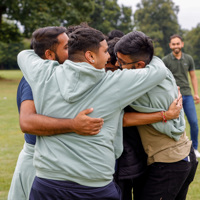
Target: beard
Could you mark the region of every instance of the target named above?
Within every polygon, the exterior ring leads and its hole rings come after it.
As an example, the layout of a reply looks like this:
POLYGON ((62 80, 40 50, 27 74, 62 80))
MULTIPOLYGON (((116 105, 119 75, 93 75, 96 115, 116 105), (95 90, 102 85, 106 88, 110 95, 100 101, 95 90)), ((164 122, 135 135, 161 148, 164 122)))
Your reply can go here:
POLYGON ((60 61, 59 57, 56 52, 54 52, 55 54, 55 60, 58 61, 61 65, 62 63, 61 64, 60 61))
POLYGON ((173 51, 175 54, 179 54, 181 52, 181 48, 175 48, 177 49, 173 49, 173 51))

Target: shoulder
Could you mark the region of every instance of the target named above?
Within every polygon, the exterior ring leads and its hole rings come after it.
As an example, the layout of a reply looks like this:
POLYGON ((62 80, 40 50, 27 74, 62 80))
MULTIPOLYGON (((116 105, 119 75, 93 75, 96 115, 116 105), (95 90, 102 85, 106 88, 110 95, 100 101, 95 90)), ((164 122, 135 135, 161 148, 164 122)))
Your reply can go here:
POLYGON ((183 52, 183 56, 186 58, 184 59, 193 60, 192 56, 188 54, 184 53, 183 52))
POLYGON ((170 58, 171 58, 171 54, 172 53, 168 54, 162 58, 162 60, 166 60, 170 58))
POLYGON ((172 59, 172 57, 171 53, 169 54, 168 54, 162 58, 162 59, 165 64, 169 63, 172 59))
POLYGON ((23 76, 19 84, 17 92, 17 96, 18 96, 22 97, 20 98, 24 100, 27 99, 31 100, 33 99, 32 95, 32 91, 30 86, 24 77, 23 76))
POLYGON ((24 77, 23 76, 19 84, 18 89, 21 89, 22 91, 28 89, 32 90, 31 89, 31 87, 30 86, 24 77))
POLYGON ((169 64, 170 66, 173 59, 172 58, 171 52, 170 54, 168 54, 162 58, 162 60, 167 67, 169 67, 169 64))

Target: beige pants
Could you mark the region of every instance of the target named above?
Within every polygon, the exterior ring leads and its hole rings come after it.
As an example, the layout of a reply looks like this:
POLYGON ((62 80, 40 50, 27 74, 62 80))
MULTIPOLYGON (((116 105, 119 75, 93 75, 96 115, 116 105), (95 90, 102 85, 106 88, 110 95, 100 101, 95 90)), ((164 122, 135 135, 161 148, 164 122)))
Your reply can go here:
POLYGON ((33 159, 34 149, 34 145, 29 144, 25 142, 22 150, 19 155, 15 170, 13 176, 10 188, 8 195, 8 200, 28 200, 33 181, 35 177, 35 169, 33 165, 33 159))

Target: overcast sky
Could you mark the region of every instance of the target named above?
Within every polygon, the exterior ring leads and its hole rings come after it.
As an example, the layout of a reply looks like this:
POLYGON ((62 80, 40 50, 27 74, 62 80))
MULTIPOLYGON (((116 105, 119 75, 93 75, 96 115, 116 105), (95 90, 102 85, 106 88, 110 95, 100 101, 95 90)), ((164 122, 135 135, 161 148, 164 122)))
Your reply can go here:
MULTIPOLYGON (((178 22, 181 26, 182 30, 183 28, 186 29, 191 30, 191 29, 196 27, 199 22, 200 24, 200 0, 173 0, 174 4, 179 6, 178 21, 178 22)), ((141 2, 141 0, 118 0, 118 1, 119 4, 123 4, 127 6, 132 6, 133 13, 135 12, 136 8, 136 4, 141 2)))

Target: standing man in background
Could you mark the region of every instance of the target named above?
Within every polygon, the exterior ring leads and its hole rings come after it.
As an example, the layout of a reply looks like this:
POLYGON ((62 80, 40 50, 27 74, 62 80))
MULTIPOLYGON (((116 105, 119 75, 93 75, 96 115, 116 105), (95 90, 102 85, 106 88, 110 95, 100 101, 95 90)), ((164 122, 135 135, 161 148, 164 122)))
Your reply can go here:
POLYGON ((195 67, 193 59, 191 56, 182 52, 182 48, 184 47, 184 43, 181 36, 180 36, 176 34, 170 37, 170 41, 169 46, 172 51, 170 54, 166 55, 163 59, 163 61, 168 68, 170 69, 176 80, 177 85, 180 86, 180 90, 183 98, 183 105, 184 111, 187 117, 188 121, 190 125, 190 132, 191 138, 195 151, 196 157, 200 158, 200 154, 198 150, 198 123, 194 100, 197 105, 200 101, 200 99, 198 95, 198 85, 197 78, 195 72, 195 67), (191 89, 189 84, 188 77, 188 72, 189 72, 194 92, 194 97, 192 97, 191 89))

